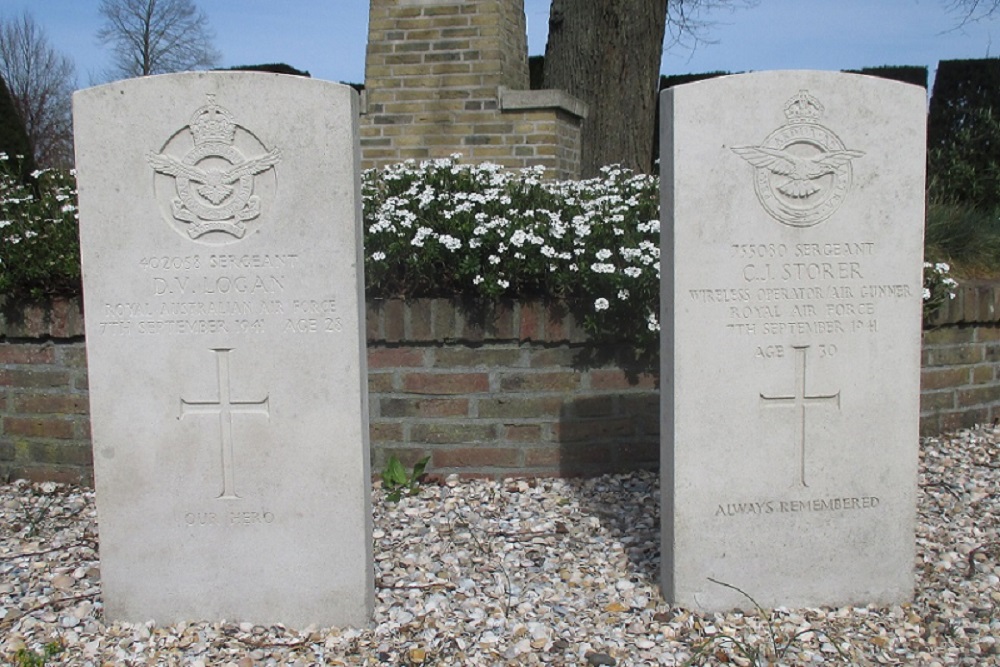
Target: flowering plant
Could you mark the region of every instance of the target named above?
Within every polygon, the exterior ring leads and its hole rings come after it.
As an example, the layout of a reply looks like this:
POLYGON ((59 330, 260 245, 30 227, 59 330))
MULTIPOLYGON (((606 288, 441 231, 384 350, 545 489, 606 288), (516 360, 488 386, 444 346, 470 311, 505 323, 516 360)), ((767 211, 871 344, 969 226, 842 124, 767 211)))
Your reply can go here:
POLYGON ((47 169, 33 172, 28 182, 23 182, 13 161, 5 154, 0 153, 0 294, 21 298, 39 298, 80 293, 80 266, 75 182, 73 172, 47 169))
POLYGON ((453 158, 417 163, 413 161, 365 172, 363 180, 367 284, 370 296, 464 296, 479 299, 550 297, 567 300, 582 319, 589 333, 597 338, 628 341, 639 354, 658 349, 659 239, 658 179, 617 167, 606 167, 596 179, 556 182, 543 180, 541 167, 511 172, 493 164, 463 165, 453 158))
POLYGON ((955 298, 956 294, 954 290, 958 285, 957 281, 950 277, 950 265, 943 262, 934 263, 924 262, 923 267, 923 315, 925 323, 934 315, 947 300, 955 298))

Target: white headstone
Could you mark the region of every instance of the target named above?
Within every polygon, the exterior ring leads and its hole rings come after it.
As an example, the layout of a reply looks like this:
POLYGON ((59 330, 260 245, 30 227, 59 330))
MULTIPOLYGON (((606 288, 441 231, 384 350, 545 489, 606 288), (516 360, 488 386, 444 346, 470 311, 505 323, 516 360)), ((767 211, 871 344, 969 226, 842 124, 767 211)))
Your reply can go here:
POLYGON ((75 93, 74 111, 91 412, 104 602, 108 619, 165 623, 195 619, 222 619, 297 626, 363 624, 371 617, 374 596, 372 548, 356 94, 349 87, 297 77, 256 73, 188 73, 115 82, 75 93))
POLYGON ((663 589, 671 602, 707 611, 751 606, 735 586, 765 606, 803 606, 902 602, 912 596, 916 496, 924 202, 925 89, 860 75, 796 71, 739 75, 680 86, 663 93, 663 274, 662 397, 663 589))

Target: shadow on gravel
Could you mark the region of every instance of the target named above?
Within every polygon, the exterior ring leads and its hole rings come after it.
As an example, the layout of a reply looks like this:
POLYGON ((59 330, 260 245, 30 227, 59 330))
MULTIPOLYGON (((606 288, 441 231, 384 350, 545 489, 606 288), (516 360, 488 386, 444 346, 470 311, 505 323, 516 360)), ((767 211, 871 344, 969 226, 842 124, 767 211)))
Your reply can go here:
POLYGON ((660 499, 658 473, 649 471, 635 472, 574 479, 570 482, 581 510, 581 521, 585 521, 587 517, 596 517, 599 521, 599 527, 595 528, 592 539, 608 540, 619 542, 626 553, 633 582, 657 586, 660 578, 660 499))

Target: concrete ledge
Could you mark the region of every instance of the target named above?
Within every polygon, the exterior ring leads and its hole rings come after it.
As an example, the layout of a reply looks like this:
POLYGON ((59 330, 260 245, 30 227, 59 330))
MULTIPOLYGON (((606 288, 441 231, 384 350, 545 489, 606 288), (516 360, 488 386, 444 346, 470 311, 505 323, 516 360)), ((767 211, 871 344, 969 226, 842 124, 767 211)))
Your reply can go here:
POLYGON ((546 109, 553 109, 565 111, 581 119, 586 118, 588 110, 587 104, 562 90, 513 90, 501 86, 498 91, 499 106, 502 111, 512 111, 546 109))

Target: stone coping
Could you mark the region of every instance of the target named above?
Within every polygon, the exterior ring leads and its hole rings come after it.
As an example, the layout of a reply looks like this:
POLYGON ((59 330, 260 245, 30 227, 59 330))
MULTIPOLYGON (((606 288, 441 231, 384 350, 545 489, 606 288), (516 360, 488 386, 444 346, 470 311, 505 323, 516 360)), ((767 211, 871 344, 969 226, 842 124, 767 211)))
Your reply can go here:
POLYGON ((954 324, 988 324, 1000 322, 1000 280, 969 280, 961 282, 955 292, 955 298, 946 301, 928 323, 932 327, 954 324))
POLYGON ((498 91, 499 106, 502 111, 516 111, 550 109, 562 110, 581 119, 587 118, 588 106, 584 102, 562 90, 555 89, 537 90, 514 90, 501 86, 498 91))
MULTIPOLYGON (((583 343, 589 338, 566 304, 558 302, 504 300, 481 309, 470 309, 459 299, 428 298, 424 299, 367 299, 367 338, 369 342, 436 341, 467 341, 476 342, 504 340, 583 343)), ((69 339, 84 337, 83 301, 81 297, 59 298, 29 303, 9 304, 0 296, 0 338, 19 339, 49 338, 69 339)), ((950 325, 993 324, 1000 323, 1000 281, 971 280, 960 283, 954 299, 946 301, 924 328, 933 328, 950 325)))

